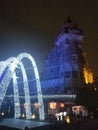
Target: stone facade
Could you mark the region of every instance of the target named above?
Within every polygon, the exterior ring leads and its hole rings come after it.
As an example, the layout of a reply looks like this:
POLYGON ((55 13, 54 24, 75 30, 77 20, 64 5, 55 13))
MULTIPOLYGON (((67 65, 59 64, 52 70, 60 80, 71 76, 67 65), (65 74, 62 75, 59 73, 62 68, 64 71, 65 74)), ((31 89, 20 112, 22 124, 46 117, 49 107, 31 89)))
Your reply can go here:
MULTIPOLYGON (((86 82, 85 81, 84 70, 87 70, 88 75, 91 74, 91 79, 93 78, 92 73, 88 66, 86 58, 84 55, 84 51, 82 47, 83 41, 83 30, 78 27, 78 24, 74 23, 69 17, 63 26, 61 30, 54 43, 54 46, 50 51, 46 57, 44 65, 44 69, 40 76, 41 76, 41 82, 43 93, 44 94, 76 94, 78 88, 83 86, 86 82)), ((89 84, 89 81, 88 82, 89 84)))

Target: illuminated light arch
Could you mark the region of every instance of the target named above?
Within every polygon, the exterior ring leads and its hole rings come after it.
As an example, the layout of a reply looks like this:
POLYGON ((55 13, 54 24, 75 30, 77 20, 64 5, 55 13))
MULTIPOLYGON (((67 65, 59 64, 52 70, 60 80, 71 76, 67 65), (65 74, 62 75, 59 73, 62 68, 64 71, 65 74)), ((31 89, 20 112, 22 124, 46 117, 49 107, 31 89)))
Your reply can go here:
POLYGON ((11 58, 7 60, 7 65, 11 64, 11 69, 10 69, 12 73, 10 77, 12 76, 13 81, 14 95, 14 102, 15 116, 14 114, 15 118, 19 118, 21 116, 20 111, 20 104, 19 97, 18 86, 16 74, 15 69, 20 67, 20 68, 22 72, 23 78, 24 88, 25 92, 24 90, 25 94, 25 103, 28 104, 28 108, 24 110, 26 110, 26 119, 31 119, 32 114, 31 113, 30 98, 29 89, 27 77, 26 72, 24 66, 20 60, 17 59, 19 58, 11 58))
MULTIPOLYGON (((40 120, 44 120, 45 118, 44 108, 43 101, 42 93, 41 88, 40 80, 37 67, 34 59, 30 54, 26 53, 20 53, 22 54, 18 55, 17 60, 18 58, 19 63, 21 63, 21 61, 24 57, 25 58, 29 59, 32 64, 33 67, 36 80, 35 79, 36 83, 38 97, 39 109, 39 118, 40 120)), ((28 89, 27 86, 26 88, 28 89)), ((27 98, 29 97, 25 97, 27 98)), ((26 100, 27 100, 28 99, 26 99, 26 100)))
POLYGON ((17 118, 21 117, 21 113, 20 110, 21 112, 20 107, 19 94, 18 90, 18 86, 16 74, 15 69, 18 68, 18 64, 20 64, 18 60, 16 59, 18 58, 12 57, 8 59, 7 62, 7 66, 11 66, 9 68, 11 71, 11 75, 8 77, 12 78, 13 82, 13 86, 14 96, 14 117, 17 118))
POLYGON ((0 108, 1 106, 3 101, 8 87, 11 80, 12 79, 13 79, 13 83, 14 97, 14 102, 15 116, 14 114, 15 118, 19 118, 21 116, 20 113, 20 107, 18 107, 16 107, 16 103, 19 104, 19 106, 20 106, 19 97, 18 88, 17 80, 15 79, 16 75, 15 70, 17 66, 18 63, 19 65, 19 63, 15 57, 12 57, 7 60, 3 62, 4 68, 3 66, 2 73, 6 67, 9 67, 7 72, 6 73, 6 74, 0 84, 0 89, 1 87, 0 92, 0 108))
POLYGON ((29 106, 25 108, 26 114, 26 119, 31 119, 32 114, 31 111, 31 107, 30 103, 31 105, 30 100, 30 95, 29 88, 28 81, 25 69, 23 63, 22 63, 20 58, 18 56, 17 59, 21 68, 23 79, 24 86, 25 100, 25 104, 23 104, 29 106))
MULTIPOLYGON (((15 70, 18 66, 19 65, 21 69, 23 77, 24 88, 25 92, 25 103, 29 104, 28 105, 28 109, 26 109, 26 118, 29 119, 31 118, 31 112, 30 101, 30 97, 28 83, 27 77, 24 66, 21 60, 24 58, 28 58, 31 62, 34 69, 35 76, 36 80, 37 91, 38 95, 39 111, 39 118, 40 120, 44 120, 45 119, 44 108, 42 94, 40 82, 40 80, 37 67, 34 60, 30 54, 26 53, 21 53, 17 58, 13 57, 12 57, 7 60, 3 62, 0 62, 0 63, 4 64, 4 66, 2 70, 3 70, 2 73, 7 66, 9 67, 9 68, 7 72, 5 77, 3 79, 0 84, 0 108, 1 106, 6 93, 6 91, 10 82, 11 78, 12 75, 13 80, 14 96, 14 102, 15 114, 15 118, 21 117, 20 116, 20 104, 19 97, 18 86, 17 79, 16 75, 15 70)), ((1 70, 0 73, 1 75, 1 70)))
POLYGON ((0 76, 1 76, 3 71, 4 71, 6 67, 6 63, 4 61, 0 61, 0 76))

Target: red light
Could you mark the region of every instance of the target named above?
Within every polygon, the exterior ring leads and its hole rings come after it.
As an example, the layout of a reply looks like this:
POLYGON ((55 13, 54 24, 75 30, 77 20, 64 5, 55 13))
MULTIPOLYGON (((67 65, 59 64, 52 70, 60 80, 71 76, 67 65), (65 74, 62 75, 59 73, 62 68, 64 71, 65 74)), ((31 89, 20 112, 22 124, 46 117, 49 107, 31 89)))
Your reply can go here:
POLYGON ((60 107, 63 108, 64 108, 64 103, 60 103, 60 107))

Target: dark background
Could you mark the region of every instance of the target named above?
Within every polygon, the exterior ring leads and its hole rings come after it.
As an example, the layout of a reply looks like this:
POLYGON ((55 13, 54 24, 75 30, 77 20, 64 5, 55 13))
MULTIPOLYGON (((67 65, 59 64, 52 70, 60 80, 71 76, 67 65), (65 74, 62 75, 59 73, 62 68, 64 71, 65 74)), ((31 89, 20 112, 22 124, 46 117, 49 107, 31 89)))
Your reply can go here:
POLYGON ((98 59, 98 7, 98 1, 96 0, 91 0, 93 1, 87 0, 0 0, 0 60, 5 60, 10 57, 12 56, 16 56, 20 53, 23 52, 27 52, 31 54, 34 57, 40 71, 42 68, 44 59, 47 54, 53 46, 55 39, 59 32, 62 25, 66 20, 69 15, 71 17, 73 21, 78 22, 80 27, 83 28, 84 32, 84 40, 83 47, 85 47, 87 55, 88 63, 94 74, 94 77, 98 75, 98 65, 97 67, 98 59))

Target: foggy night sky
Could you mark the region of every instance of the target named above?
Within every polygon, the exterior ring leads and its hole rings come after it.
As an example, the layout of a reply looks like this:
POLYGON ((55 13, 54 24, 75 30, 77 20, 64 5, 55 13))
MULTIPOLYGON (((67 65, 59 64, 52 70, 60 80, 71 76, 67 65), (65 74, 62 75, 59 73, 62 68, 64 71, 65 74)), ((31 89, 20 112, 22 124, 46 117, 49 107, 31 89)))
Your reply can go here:
POLYGON ((41 68, 45 57, 51 49, 53 47, 56 36, 58 35, 62 26, 66 20, 69 15, 71 17, 73 21, 77 22, 82 29, 83 27, 84 33, 84 41, 83 45, 85 48, 87 54, 87 58, 89 65, 92 70, 94 74, 94 76, 98 76, 98 23, 98 1, 96 0, 91 0, 93 1, 87 0, 0 0, 0 60, 5 60, 10 57, 12 56, 16 56, 20 53, 23 52, 27 52, 31 54, 34 58, 40 71, 41 68))

